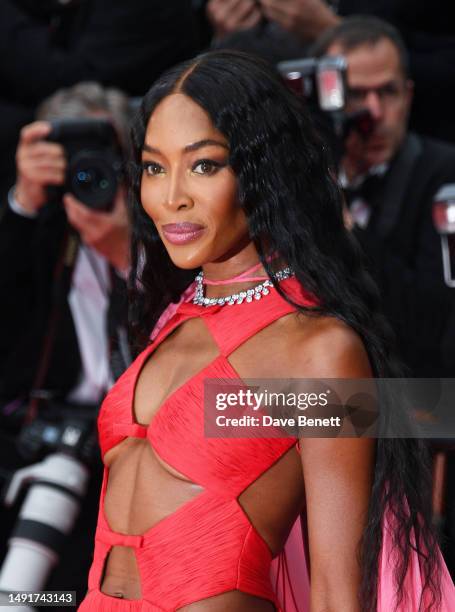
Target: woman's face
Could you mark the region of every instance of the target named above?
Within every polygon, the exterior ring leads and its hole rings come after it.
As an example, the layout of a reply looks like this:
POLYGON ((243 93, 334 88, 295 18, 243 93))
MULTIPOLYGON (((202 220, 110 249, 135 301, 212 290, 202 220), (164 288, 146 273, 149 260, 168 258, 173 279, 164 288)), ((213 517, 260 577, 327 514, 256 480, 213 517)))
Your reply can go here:
POLYGON ((215 128, 206 112, 185 94, 177 93, 168 96, 157 106, 151 116, 147 127, 142 157, 143 169, 141 184, 141 199, 143 208, 154 223, 173 263, 180 268, 193 269, 208 263, 225 261, 236 254, 250 242, 245 214, 239 204, 237 180, 228 163, 229 150, 226 138, 215 128))

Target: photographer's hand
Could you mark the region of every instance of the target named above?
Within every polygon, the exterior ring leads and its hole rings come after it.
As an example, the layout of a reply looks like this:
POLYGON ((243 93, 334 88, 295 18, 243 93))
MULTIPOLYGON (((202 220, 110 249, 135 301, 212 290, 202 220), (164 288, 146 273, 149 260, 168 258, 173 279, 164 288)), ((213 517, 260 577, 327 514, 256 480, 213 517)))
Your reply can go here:
POLYGON ((215 38, 220 38, 238 30, 247 29, 255 26, 261 21, 262 15, 258 3, 253 0, 209 0, 206 10, 208 18, 214 29, 215 38))
POLYGON ((312 42, 325 30, 336 25, 341 20, 323 0, 259 0, 263 13, 268 19, 277 23, 284 29, 294 34, 305 43, 312 42))
POLYGON ((92 247, 105 257, 115 269, 123 273, 129 268, 129 249, 130 237, 129 226, 124 188, 120 188, 117 192, 112 211, 108 212, 93 211, 77 199, 71 194, 64 194, 64 204, 69 222, 78 232, 82 241, 87 245, 92 247))
POLYGON ((17 183, 16 181, 15 199, 22 208, 31 213, 36 213, 47 201, 46 185, 62 185, 65 179, 66 161, 64 150, 61 145, 43 140, 51 132, 51 125, 46 122, 39 121, 26 126, 21 130, 19 143, 16 153, 17 183))

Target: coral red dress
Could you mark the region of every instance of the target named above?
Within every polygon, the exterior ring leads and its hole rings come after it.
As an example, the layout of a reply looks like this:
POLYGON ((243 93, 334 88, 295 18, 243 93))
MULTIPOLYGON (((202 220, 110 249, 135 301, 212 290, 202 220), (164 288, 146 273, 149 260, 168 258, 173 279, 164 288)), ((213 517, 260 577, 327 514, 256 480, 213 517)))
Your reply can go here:
MULTIPOLYGON (((236 590, 270 601, 280 612, 308 612, 309 583, 300 519, 296 522, 283 552, 273 562, 269 547, 251 523, 238 500, 241 494, 284 455, 298 441, 294 438, 209 438, 204 435, 203 393, 205 378, 240 379, 228 358, 233 351, 262 329, 295 309, 273 289, 263 299, 231 306, 202 307, 182 301, 152 343, 142 352, 109 392, 102 406, 98 421, 99 435, 102 455, 129 436, 147 438, 155 453, 167 464, 203 488, 203 491, 141 535, 127 535, 112 531, 103 510, 109 474, 106 466, 102 487, 93 563, 89 574, 88 592, 79 609, 84 612, 116 611, 170 612, 200 600, 236 590), (207 366, 180 387, 164 401, 148 427, 133 422, 133 393, 140 370, 150 355, 176 327, 193 317, 201 317, 219 349, 219 355, 207 366), (142 600, 119 599, 102 593, 100 589, 105 561, 112 546, 128 546, 134 549, 140 578, 142 600)), ((282 289, 300 303, 312 304, 310 297, 304 294, 296 280, 292 278, 281 283, 282 289)), ((381 585, 383 597, 379 610, 390 612, 389 576, 381 585)), ((443 581, 450 600, 443 611, 455 610, 455 598, 449 576, 445 575, 443 581)), ((414 571, 412 588, 417 596, 419 574, 414 571)), ((407 606, 406 612, 418 611, 407 606)))

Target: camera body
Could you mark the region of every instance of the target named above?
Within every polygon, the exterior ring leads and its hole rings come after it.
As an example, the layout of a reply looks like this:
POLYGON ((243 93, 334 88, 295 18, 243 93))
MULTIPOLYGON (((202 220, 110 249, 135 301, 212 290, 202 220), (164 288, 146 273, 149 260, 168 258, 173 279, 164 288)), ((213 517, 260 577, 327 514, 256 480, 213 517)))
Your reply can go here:
MULTIPOLYGON (((8 603, 7 594, 12 591, 41 591, 46 585, 52 570, 59 562, 63 550, 85 504, 94 507, 89 486, 90 478, 96 478, 96 490, 100 484, 98 471, 99 453, 95 423, 98 410, 98 405, 67 404, 49 399, 40 401, 37 417, 24 425, 16 438, 0 435, 0 441, 14 457, 15 466, 0 474, 1 485, 0 500, 2 516, 8 522, 14 514, 15 520, 12 529, 8 529, 7 549, 0 565, 0 605, 8 603), (8 514, 2 507, 9 508, 8 514)), ((6 535, 3 525, 1 535, 6 535)), ((21 609, 35 610, 27 607, 21 609)))
POLYGON ((29 462, 36 462, 55 452, 62 453, 71 456, 88 466, 97 458, 98 447, 95 424, 98 406, 83 406, 53 402, 46 403, 41 406, 37 417, 24 425, 16 439, 17 448, 21 456, 29 462))
POLYGON ((89 118, 81 119, 67 119, 51 121, 52 129, 46 140, 58 143, 64 147, 68 162, 65 183, 62 188, 48 188, 51 199, 61 198, 63 193, 69 192, 91 209, 102 211, 107 211, 111 209, 122 176, 123 162, 121 148, 113 125, 107 119, 89 118))
POLYGON ((319 59, 312 58, 285 61, 278 63, 278 70, 291 89, 298 95, 302 95, 310 104, 316 106, 322 111, 329 112, 344 110, 345 102, 347 62, 343 56, 327 56, 319 59))
POLYGON ((365 109, 353 112, 346 112, 347 92, 347 61, 342 55, 337 56, 323 56, 319 58, 314 57, 281 62, 277 66, 279 72, 284 81, 293 92, 304 99, 318 127, 321 131, 332 152, 335 163, 338 163, 344 151, 344 143, 352 130, 358 132, 362 137, 367 138, 373 129, 374 123, 369 111, 365 109))
POLYGON ((442 186, 436 194, 434 198, 432 210, 433 224, 441 239, 441 250, 445 285, 451 288, 455 288, 455 184, 448 184, 442 186))

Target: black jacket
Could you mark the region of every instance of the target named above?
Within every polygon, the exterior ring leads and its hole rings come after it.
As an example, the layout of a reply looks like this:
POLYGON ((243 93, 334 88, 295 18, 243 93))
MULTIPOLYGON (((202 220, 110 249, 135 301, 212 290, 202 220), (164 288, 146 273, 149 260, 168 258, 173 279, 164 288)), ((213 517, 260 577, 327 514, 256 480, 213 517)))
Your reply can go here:
POLYGON ((374 190, 365 198, 373 208, 371 219, 366 229, 355 228, 355 232, 368 256, 381 289, 384 307, 396 333, 401 354, 414 376, 430 377, 455 376, 455 291, 444 284, 440 237, 435 230, 432 219, 432 207, 434 196, 443 184, 455 183, 455 147, 429 139, 410 134, 383 179, 378 182, 374 190))
MULTIPOLYGON (((55 279, 57 263, 61 254, 66 234, 67 224, 63 207, 55 204, 45 206, 36 219, 25 218, 15 213, 5 203, 0 220, 0 333, 0 398, 7 399, 27 395, 33 385, 38 365, 42 359, 43 347, 51 329, 55 328, 55 339, 52 343, 48 370, 43 387, 51 391, 56 398, 63 398, 78 382, 81 365, 79 349, 73 321, 67 299, 70 283, 70 273, 65 273, 58 283, 55 279), (49 321, 54 309, 58 313, 55 327, 49 321)), ((114 341, 117 330, 126 328, 126 292, 125 283, 113 273, 113 288, 110 295, 109 322, 114 341)))

